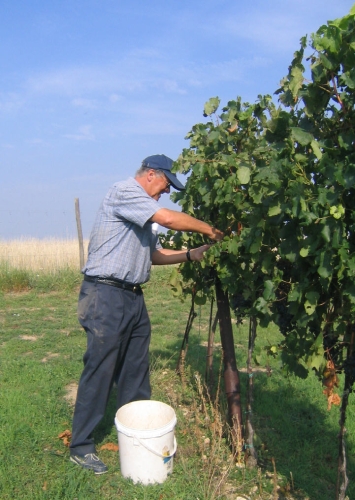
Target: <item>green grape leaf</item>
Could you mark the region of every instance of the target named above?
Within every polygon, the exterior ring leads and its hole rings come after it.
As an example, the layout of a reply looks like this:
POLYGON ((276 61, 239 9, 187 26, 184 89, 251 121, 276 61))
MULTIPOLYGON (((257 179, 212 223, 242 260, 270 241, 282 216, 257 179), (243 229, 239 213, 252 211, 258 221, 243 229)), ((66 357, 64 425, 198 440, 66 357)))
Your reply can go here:
POLYGON ((279 204, 269 207, 268 214, 270 217, 275 216, 280 214, 282 210, 280 204, 279 204))
POLYGON ((304 146, 308 145, 309 144, 313 141, 313 136, 309 133, 298 127, 292 127, 291 130, 291 136, 293 140, 304 146))
POLYGON ((213 97, 215 98, 211 98, 205 103, 204 108, 204 116, 209 116, 216 112, 216 111, 218 108, 220 103, 220 99, 217 97, 213 97))
POLYGON ((237 177, 240 183, 243 184, 248 184, 250 180, 250 171, 249 167, 243 166, 242 166, 238 168, 237 173, 237 177))
POLYGON ((322 153, 319 146, 318 142, 317 142, 314 140, 312 140, 311 143, 311 147, 314 153, 318 160, 320 160, 322 157, 322 153))

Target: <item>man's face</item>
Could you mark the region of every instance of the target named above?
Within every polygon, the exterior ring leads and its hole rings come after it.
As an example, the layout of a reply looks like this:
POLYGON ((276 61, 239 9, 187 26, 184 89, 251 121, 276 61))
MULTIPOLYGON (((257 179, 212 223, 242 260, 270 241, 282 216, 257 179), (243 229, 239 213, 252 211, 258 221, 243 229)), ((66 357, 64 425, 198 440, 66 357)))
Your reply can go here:
POLYGON ((162 194, 171 192, 170 191, 170 182, 167 178, 163 173, 158 173, 155 171, 151 171, 154 176, 150 184, 150 193, 148 193, 151 197, 157 201, 159 200, 162 194))

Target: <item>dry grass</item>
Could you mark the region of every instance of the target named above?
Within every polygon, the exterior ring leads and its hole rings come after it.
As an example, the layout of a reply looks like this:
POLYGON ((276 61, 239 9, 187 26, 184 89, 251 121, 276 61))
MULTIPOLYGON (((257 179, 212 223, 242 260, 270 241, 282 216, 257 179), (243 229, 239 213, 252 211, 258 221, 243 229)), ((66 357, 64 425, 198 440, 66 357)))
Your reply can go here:
MULTIPOLYGON (((52 238, 46 239, 24 238, 13 240, 0 240, 0 264, 6 265, 10 269, 18 269, 32 271, 45 271, 50 273, 54 273, 61 269, 79 269, 80 265, 79 248, 78 240, 74 239, 60 239, 52 238)), ((88 242, 84 240, 84 253, 86 257, 88 242)))

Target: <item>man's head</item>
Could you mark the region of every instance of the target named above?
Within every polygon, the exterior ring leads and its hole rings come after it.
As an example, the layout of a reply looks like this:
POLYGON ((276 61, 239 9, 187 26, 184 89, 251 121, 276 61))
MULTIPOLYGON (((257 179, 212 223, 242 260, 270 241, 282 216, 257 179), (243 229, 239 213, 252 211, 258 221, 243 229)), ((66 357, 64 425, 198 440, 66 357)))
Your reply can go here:
POLYGON ((178 190, 184 190, 184 187, 177 178, 175 174, 171 172, 173 164, 173 160, 162 154, 157 155, 153 155, 146 158, 142 161, 142 167, 152 169, 163 172, 172 186, 178 190))
POLYGON ((184 187, 177 178, 175 174, 170 171, 173 165, 173 160, 164 155, 154 155, 146 158, 142 161, 142 166, 136 173, 136 179, 141 183, 148 193, 151 196, 157 200, 160 198, 161 194, 170 192, 170 184, 177 190, 184 190, 184 187))

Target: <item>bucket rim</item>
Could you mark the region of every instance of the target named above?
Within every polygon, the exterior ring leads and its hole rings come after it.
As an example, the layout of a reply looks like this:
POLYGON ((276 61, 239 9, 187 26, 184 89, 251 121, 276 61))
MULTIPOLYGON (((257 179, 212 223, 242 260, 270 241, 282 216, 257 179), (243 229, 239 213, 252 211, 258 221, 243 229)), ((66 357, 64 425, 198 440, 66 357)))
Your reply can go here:
POLYGON ((174 409, 170 406, 165 403, 157 401, 151 400, 141 400, 128 403, 117 410, 115 417, 115 424, 117 431, 122 433, 129 437, 149 438, 156 437, 160 437, 170 432, 175 428, 177 421, 176 415, 174 409), (130 427, 122 423, 118 418, 118 414, 122 409, 132 405, 138 406, 148 402, 153 404, 158 403, 168 408, 173 411, 172 417, 166 424, 150 429, 142 429, 134 427, 130 427))
POLYGON ((122 409, 127 407, 130 406, 140 405, 144 404, 148 404, 164 406, 171 409, 175 412, 174 408, 168 404, 164 402, 156 400, 150 399, 144 399, 140 400, 137 400, 129 402, 119 408, 116 412, 116 414, 122 409))

